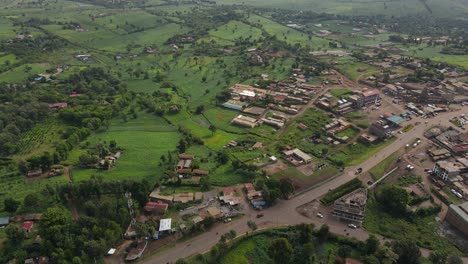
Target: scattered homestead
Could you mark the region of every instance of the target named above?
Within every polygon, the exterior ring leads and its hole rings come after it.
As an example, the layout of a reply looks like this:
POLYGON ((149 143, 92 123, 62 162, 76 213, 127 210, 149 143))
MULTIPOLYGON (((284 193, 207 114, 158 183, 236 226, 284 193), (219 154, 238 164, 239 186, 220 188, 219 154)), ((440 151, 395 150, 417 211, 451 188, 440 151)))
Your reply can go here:
POLYGON ((311 156, 303 152, 299 149, 295 148, 297 149, 283 151, 284 157, 284 159, 288 161, 295 166, 299 166, 299 165, 311 162, 312 160, 311 156))

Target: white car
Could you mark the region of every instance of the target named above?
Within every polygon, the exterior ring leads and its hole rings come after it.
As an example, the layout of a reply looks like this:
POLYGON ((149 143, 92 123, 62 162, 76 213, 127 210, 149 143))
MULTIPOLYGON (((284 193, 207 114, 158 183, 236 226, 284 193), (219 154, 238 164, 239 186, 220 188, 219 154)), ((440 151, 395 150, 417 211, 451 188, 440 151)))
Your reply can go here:
POLYGON ((350 228, 357 229, 357 226, 354 224, 348 224, 349 229, 350 228))
POLYGON ((318 214, 317 212, 317 217, 322 218, 324 217, 322 213, 321 215, 320 211, 318 214))

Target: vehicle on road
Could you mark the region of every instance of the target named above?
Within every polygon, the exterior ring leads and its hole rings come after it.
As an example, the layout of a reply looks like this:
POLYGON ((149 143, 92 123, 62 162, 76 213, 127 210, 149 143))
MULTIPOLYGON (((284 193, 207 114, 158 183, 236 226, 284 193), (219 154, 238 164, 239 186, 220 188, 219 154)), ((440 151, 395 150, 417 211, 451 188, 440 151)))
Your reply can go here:
POLYGON ((357 229, 357 226, 354 224, 348 224, 348 227, 355 229, 357 229))
POLYGON ((357 168, 359 169, 356 169, 355 173, 356 175, 361 173, 363 170, 362 168, 357 168))
POLYGON ((263 217, 264 216, 261 212, 259 215, 258 213, 256 217, 259 218, 263 217))
POLYGON ((317 217, 322 218, 324 217, 322 213, 318 212, 317 215, 317 217))

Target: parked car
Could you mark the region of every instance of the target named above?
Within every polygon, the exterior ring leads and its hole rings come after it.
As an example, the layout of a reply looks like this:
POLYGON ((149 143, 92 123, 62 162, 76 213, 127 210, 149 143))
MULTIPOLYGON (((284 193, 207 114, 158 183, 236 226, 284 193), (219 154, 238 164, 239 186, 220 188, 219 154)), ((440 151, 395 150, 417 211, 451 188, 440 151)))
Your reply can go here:
POLYGON ((356 169, 355 173, 356 175, 361 173, 363 170, 362 168, 357 168, 359 169, 356 169))
POLYGON ((259 215, 258 213, 256 217, 259 218, 263 217, 264 216, 261 212, 259 215))
POLYGON ((323 214, 322 215, 319 211, 317 214, 317 217, 322 218, 324 217, 323 214))
POLYGON ((355 229, 357 229, 357 226, 354 224, 348 224, 348 227, 355 229))

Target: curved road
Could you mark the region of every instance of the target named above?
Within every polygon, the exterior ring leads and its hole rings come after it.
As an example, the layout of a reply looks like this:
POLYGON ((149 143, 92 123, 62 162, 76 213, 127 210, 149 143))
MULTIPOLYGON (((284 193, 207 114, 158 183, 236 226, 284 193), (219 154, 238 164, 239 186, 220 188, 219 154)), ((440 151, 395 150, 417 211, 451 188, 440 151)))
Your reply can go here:
MULTIPOLYGON (((246 207, 246 215, 227 224, 219 224, 208 231, 200 235, 193 238, 177 244, 175 246, 157 254, 145 256, 139 263, 152 263, 161 264, 172 263, 181 258, 185 258, 208 251, 218 242, 221 235, 233 230, 240 234, 246 233, 250 230, 247 225, 248 220, 256 222, 259 228, 265 228, 286 225, 293 225, 303 223, 313 223, 317 226, 324 224, 329 224, 331 232, 344 235, 347 231, 351 236, 361 240, 367 239, 368 234, 365 230, 359 229, 344 231, 344 224, 338 224, 332 219, 327 217, 323 219, 312 219, 299 214, 296 210, 296 208, 313 200, 318 199, 327 193, 329 189, 334 189, 355 178, 354 172, 357 167, 361 167, 363 171, 367 171, 379 163, 387 157, 399 149, 404 148, 406 144, 411 142, 417 137, 422 137, 425 130, 434 125, 453 126, 448 120, 463 113, 468 113, 468 105, 459 110, 451 112, 441 113, 435 118, 429 119, 424 119, 417 117, 405 124, 414 124, 419 121, 422 124, 417 125, 409 132, 399 135, 399 139, 379 152, 379 153, 365 161, 358 166, 346 168, 345 173, 289 200, 281 200, 274 206, 262 211, 264 216, 260 218, 256 218, 257 212, 246 207)), ((422 250, 423 255, 427 256, 430 251, 422 250)))

